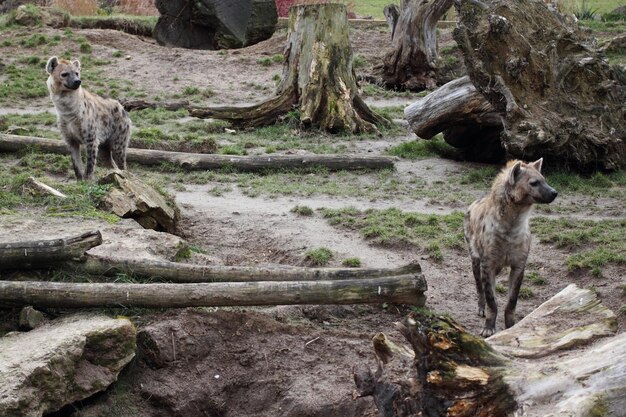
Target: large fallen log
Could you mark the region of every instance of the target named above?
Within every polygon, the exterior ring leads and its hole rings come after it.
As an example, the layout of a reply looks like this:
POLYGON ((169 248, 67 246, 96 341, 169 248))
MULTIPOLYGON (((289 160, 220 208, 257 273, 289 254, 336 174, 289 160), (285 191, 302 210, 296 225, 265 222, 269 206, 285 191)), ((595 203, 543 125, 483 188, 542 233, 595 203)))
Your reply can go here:
MULTIPOLYGON (((187 170, 214 170, 228 167, 248 172, 277 169, 295 169, 319 166, 332 170, 383 169, 393 169, 397 157, 358 155, 280 155, 246 156, 200 154, 129 148, 127 152, 127 161, 151 166, 160 165, 167 162, 187 170)), ((0 152, 16 152, 34 147, 46 152, 64 154, 69 154, 64 141, 28 136, 20 136, 0 133, 0 152)))
POLYGON ((99 231, 90 231, 77 236, 47 240, 4 243, 0 243, 0 270, 41 268, 59 264, 69 260, 82 260, 87 250, 102 243, 102 237, 99 231))
POLYGON ((450 318, 421 312, 411 313, 398 328, 410 343, 415 353, 415 379, 412 384, 407 382, 390 383, 381 369, 393 356, 393 349, 376 349, 380 369, 375 376, 369 371, 359 371, 356 375, 365 395, 373 395, 375 387, 379 392, 384 388, 391 394, 384 398, 379 397, 381 416, 388 417, 416 415, 419 411, 425 416, 481 416, 500 417, 516 415, 528 417, 563 416, 623 415, 626 402, 626 332, 594 345, 588 345, 598 338, 614 335, 617 327, 615 314, 601 305, 592 291, 579 288, 572 284, 512 327, 485 340, 469 333, 450 318), (576 346, 577 350, 563 351, 576 346))
POLYGON ((447 143, 459 149, 466 158, 472 160, 497 162, 504 157, 505 151, 500 139, 500 135, 503 129, 501 117, 480 92, 476 90, 469 77, 463 76, 444 85, 405 108, 404 114, 411 128, 420 138, 429 139, 442 132, 447 143))
POLYGON ((154 308, 208 306, 245 306, 311 304, 355 304, 393 302, 422 306, 425 301, 426 282, 422 274, 411 274, 401 276, 331 281, 249 282, 222 283, 162 284, 73 283, 51 282, 28 282, 0 281, 0 306, 22 306, 75 308, 88 307, 143 307, 154 308))
POLYGON ((110 257, 94 256, 87 254, 84 263, 69 262, 63 267, 74 272, 84 273, 94 276, 101 275, 105 276, 116 275, 122 273, 130 276, 169 281, 179 283, 224 282, 292 281, 307 281, 361 279, 365 279, 421 273, 421 268, 418 262, 411 263, 397 268, 316 268, 285 266, 243 266, 199 265, 144 259, 122 259, 110 257))

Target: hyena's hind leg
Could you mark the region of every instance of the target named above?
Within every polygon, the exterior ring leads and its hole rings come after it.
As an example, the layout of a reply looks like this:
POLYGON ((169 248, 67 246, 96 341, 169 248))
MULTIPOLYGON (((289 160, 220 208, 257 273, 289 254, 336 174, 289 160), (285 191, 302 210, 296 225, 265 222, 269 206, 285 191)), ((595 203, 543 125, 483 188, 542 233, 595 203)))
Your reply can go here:
POLYGON ((481 336, 488 337, 494 334, 495 332, 497 313, 497 305, 495 295, 495 279, 499 271, 490 270, 483 262, 481 265, 481 272, 482 284, 484 288, 484 293, 487 309, 485 323, 483 330, 481 332, 481 336))
POLYGON ((113 159, 111 150, 108 144, 99 147, 98 159, 100 163, 104 166, 110 169, 117 169, 117 166, 113 159))
POLYGON ((125 125, 119 130, 117 138, 116 136, 112 142, 111 147, 113 159, 117 165, 118 169, 125 170, 127 169, 126 158, 127 148, 129 144, 130 138, 130 125, 125 125))
POLYGON ((68 140, 67 145, 70 151, 73 167, 77 180, 80 181, 84 179, 81 157, 80 148, 80 143, 74 140, 68 140))
POLYGON ((485 294, 482 280, 481 275, 481 269, 480 258, 476 257, 472 257, 472 268, 476 286, 478 301, 478 315, 485 318, 485 294))
POLYGON ((508 284, 509 287, 508 292, 508 301, 505 310, 505 326, 508 328, 514 325, 516 321, 515 314, 516 307, 525 269, 525 265, 520 266, 511 266, 508 284))
POLYGON ((97 146, 95 135, 90 132, 85 138, 87 159, 86 162, 85 173, 84 175, 85 179, 89 181, 93 179, 99 147, 97 146))

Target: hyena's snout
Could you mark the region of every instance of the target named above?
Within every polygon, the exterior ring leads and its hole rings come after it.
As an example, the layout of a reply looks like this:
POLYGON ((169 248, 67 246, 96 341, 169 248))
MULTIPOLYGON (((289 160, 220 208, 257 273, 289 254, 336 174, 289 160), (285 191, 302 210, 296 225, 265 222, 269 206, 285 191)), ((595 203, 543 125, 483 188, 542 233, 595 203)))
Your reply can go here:
POLYGON ((71 80, 67 83, 66 87, 70 89, 75 90, 79 88, 81 84, 81 80, 79 79, 75 79, 71 80))
POLYGON ((546 203, 546 204, 550 203, 555 200, 555 199, 558 195, 558 192, 553 188, 546 183, 543 183, 541 188, 540 186, 540 198, 536 200, 540 203, 546 203))

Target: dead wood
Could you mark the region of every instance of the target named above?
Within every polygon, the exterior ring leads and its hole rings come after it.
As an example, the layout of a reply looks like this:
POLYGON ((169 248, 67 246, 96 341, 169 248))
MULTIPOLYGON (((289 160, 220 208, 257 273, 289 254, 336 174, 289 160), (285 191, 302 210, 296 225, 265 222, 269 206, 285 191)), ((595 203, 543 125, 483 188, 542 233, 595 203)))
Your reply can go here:
POLYGON ((152 37, 154 26, 153 24, 146 22, 141 22, 117 16, 113 17, 108 17, 82 16, 79 18, 70 18, 69 25, 71 27, 83 29, 109 29, 121 31, 133 35, 148 37, 152 37))
POLYGON ((421 266, 416 262, 396 268, 317 268, 282 266, 235 266, 197 265, 174 262, 143 259, 123 259, 110 257, 94 256, 87 254, 85 261, 80 263, 69 262, 63 267, 74 272, 85 273, 95 276, 102 275, 115 275, 121 273, 131 276, 182 283, 219 282, 295 281, 307 281, 361 279, 365 279, 421 273, 421 266))
MULTIPOLYGON (((382 416, 407 416, 420 414, 426 416, 480 416, 501 417, 513 415, 542 417, 547 415, 590 416, 600 406, 608 416, 622 411, 626 403, 623 394, 626 390, 626 333, 592 345, 597 338, 615 335, 617 325, 614 313, 602 306, 593 292, 579 288, 572 284, 530 314, 514 326, 485 340, 469 333, 450 318, 421 312, 411 313, 399 327, 415 353, 414 367, 418 387, 414 389, 410 379, 395 384, 396 394, 385 398, 379 410, 382 416), (420 404, 417 410, 410 409, 407 405, 420 404), (580 348, 566 353, 562 350, 572 347, 580 348)), ((379 336, 376 352, 379 368, 369 391, 390 389, 381 369, 392 357, 392 349, 385 348, 379 336)), ((360 371, 359 378, 367 380, 367 371, 360 371)))
POLYGON ((102 237, 99 231, 91 231, 73 237, 45 240, 18 242, 0 243, 0 270, 43 268, 53 265, 57 265, 69 260, 82 260, 87 250, 102 243, 102 237))
POLYGON ((133 111, 147 109, 151 109, 162 108, 170 111, 174 111, 178 110, 182 108, 188 108, 190 104, 189 101, 185 100, 176 102, 163 102, 149 101, 138 99, 119 99, 120 102, 126 111, 133 111))
MULTIPOLYGON (((281 155, 247 156, 200 154, 142 149, 128 148, 127 153, 127 161, 151 166, 169 163, 187 170, 210 170, 228 168, 249 172, 278 169, 299 169, 316 166, 320 166, 332 170, 383 169, 393 169, 396 157, 360 155, 281 155)), ((35 137, 4 134, 0 133, 0 152, 17 152, 32 147, 36 147, 46 152, 64 154, 69 154, 64 141, 35 137)))
POLYGON ((370 110, 358 96, 358 88, 352 62, 352 51, 349 39, 346 6, 342 4, 306 4, 291 7, 282 79, 275 97, 261 103, 247 107, 190 108, 190 114, 197 117, 209 117, 227 120, 236 125, 249 127, 272 124, 288 112, 297 109, 299 113, 301 126, 305 128, 312 127, 333 133, 343 131, 356 133, 365 132, 377 132, 376 125, 388 125, 387 120, 370 110))
POLYGON ((422 306, 425 300, 426 283, 422 274, 407 275, 366 279, 356 279, 327 281, 249 282, 170 284, 69 283, 51 282, 24 282, 0 281, 0 306, 17 306, 30 305, 42 307, 55 307, 70 308, 118 306, 131 307, 166 308, 201 306, 242 306, 265 305, 316 304, 352 304, 394 302, 422 306))
POLYGON ((67 198, 67 196, 59 191, 48 185, 38 180, 31 176, 28 180, 28 186, 38 191, 37 192, 46 194, 54 196, 63 199, 67 198))
POLYGON ((599 169, 614 170, 626 167, 626 109, 623 104, 626 100, 626 86, 596 46, 595 41, 542 2, 527 0, 512 2, 505 0, 489 0, 478 2, 458 2, 459 25, 454 31, 454 38, 463 54, 468 74, 476 88, 502 117, 504 130, 501 135, 501 142, 509 156, 530 160, 545 157, 550 165, 560 164, 583 171, 599 169))
POLYGON ((405 117, 409 123, 412 130, 420 137, 424 139, 430 139, 439 133, 443 132, 445 141, 454 147, 459 148, 465 158, 473 160, 497 162, 504 157, 505 152, 500 140, 502 129, 501 117, 481 93, 477 91, 467 75, 446 84, 405 108, 405 117))

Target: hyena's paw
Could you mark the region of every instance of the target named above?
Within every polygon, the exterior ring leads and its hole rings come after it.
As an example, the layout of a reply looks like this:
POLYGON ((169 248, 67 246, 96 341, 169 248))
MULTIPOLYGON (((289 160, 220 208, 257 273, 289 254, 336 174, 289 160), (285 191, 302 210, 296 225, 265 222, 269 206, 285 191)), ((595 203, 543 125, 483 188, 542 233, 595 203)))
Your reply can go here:
POLYGON ((515 316, 511 316, 513 317, 505 317, 505 326, 507 329, 511 327, 516 323, 515 316))
POLYGON ((485 326, 481 332, 480 335, 485 338, 487 338, 494 334, 495 332, 495 327, 489 327, 485 326))
POLYGON ((478 309, 478 315, 481 317, 485 317, 485 307, 483 306, 479 306, 478 309))

